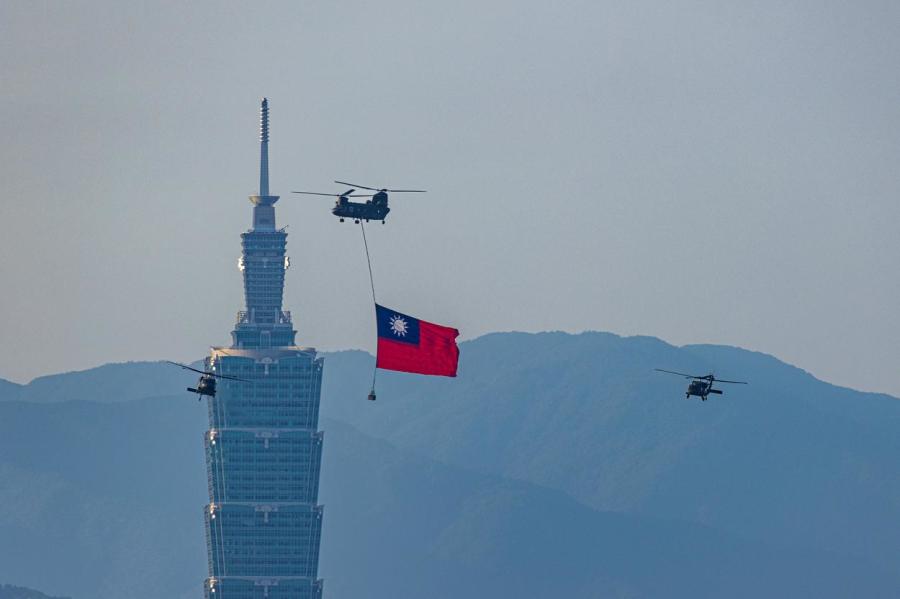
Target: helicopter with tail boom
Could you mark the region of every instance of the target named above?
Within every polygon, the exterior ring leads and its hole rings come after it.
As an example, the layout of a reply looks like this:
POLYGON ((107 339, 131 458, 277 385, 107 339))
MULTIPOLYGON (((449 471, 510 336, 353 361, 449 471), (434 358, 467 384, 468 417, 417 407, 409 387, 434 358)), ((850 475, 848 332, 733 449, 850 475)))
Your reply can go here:
POLYGON ((685 394, 687 399, 693 396, 699 397, 702 401, 706 401, 710 394, 723 394, 722 390, 713 388, 714 383, 743 384, 748 384, 747 382, 718 379, 711 373, 707 375, 699 376, 656 368, 656 371, 682 376, 691 380, 685 394))
POLYGON ((344 218, 352 218, 356 224, 363 220, 367 222, 381 220, 383 225, 390 210, 388 203, 389 199, 389 193, 425 193, 425 190, 374 188, 336 180, 335 183, 352 187, 342 194, 333 194, 303 191, 295 191, 291 193, 336 197, 337 199, 331 213, 339 217, 340 222, 344 222, 344 218), (375 192, 371 195, 359 194, 353 194, 358 188, 375 192), (355 202, 349 198, 372 198, 363 202, 355 202))
POLYGON ((216 396, 217 379, 223 379, 244 382, 251 382, 246 380, 231 376, 217 374, 207 370, 200 370, 184 364, 170 361, 165 362, 200 374, 201 375, 196 388, 189 387, 185 390, 197 394, 199 401, 204 395, 213 398, 216 396))

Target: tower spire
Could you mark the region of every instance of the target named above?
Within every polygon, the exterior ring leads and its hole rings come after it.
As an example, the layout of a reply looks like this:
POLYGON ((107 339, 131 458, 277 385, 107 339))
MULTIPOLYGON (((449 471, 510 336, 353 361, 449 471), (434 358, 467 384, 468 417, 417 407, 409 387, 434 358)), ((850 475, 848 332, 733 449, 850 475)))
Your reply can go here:
POLYGON ((259 196, 269 196, 268 155, 269 127, 268 102, 267 98, 263 98, 261 103, 260 112, 260 171, 259 196))
POLYGON ((250 201, 254 204, 253 213, 253 223, 252 230, 263 231, 275 231, 275 214, 274 205, 279 198, 270 194, 269 185, 268 152, 269 130, 269 110, 267 98, 263 98, 260 107, 260 166, 258 195, 250 196, 250 201))
POLYGON ((295 338, 290 313, 282 310, 285 272, 289 265, 286 255, 286 231, 276 228, 275 209, 274 205, 280 197, 269 194, 268 167, 268 146, 269 136, 268 101, 263 97, 260 108, 260 181, 258 195, 251 195, 253 222, 251 229, 242 234, 242 253, 239 265, 244 280, 245 302, 246 309, 239 312, 236 327, 233 333, 233 348, 252 348, 294 346, 295 338))

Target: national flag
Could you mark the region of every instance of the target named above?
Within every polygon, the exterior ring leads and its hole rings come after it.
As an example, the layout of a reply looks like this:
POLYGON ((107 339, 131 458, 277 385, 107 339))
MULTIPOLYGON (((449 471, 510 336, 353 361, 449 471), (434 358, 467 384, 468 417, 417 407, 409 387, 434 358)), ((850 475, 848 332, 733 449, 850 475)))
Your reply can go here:
POLYGON ((424 321, 376 304, 376 311, 378 338, 376 366, 383 369, 422 374, 456 377, 459 351, 455 340, 460 333, 457 329, 443 326, 424 321))

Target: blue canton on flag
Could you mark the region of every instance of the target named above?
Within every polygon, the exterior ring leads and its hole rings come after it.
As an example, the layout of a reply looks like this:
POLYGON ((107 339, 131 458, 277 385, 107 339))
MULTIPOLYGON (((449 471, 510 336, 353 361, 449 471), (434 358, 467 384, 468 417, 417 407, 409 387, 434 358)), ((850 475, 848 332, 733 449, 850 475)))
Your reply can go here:
POLYGON ((419 320, 409 316, 392 310, 379 305, 376 308, 378 337, 384 338, 415 345, 419 344, 420 334, 419 320))

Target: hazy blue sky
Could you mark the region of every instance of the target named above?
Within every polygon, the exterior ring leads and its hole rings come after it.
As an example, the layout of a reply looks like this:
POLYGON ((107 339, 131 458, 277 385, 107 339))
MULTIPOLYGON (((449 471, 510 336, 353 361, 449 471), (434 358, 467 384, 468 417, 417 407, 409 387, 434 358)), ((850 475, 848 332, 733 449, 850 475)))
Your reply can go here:
POLYGON ((495 330, 597 330, 658 336, 677 344, 705 342, 733 344, 777 355, 831 382, 900 395, 900 234, 900 4, 893 2, 692 2, 378 1, 235 3, 213 2, 7 2, 0 3, 0 178, 4 186, 0 215, 0 376, 21 382, 38 375, 128 359, 197 359, 212 344, 225 344, 243 295, 236 263, 257 180, 257 107, 263 94, 272 100, 271 168, 280 224, 290 224, 286 307, 293 311, 301 343, 325 349, 374 347, 374 324, 359 228, 331 217, 329 200, 291 195, 290 189, 338 190, 332 179, 430 190, 421 197, 394 197, 389 225, 369 227, 379 299, 392 307, 460 328, 467 339, 495 330))

